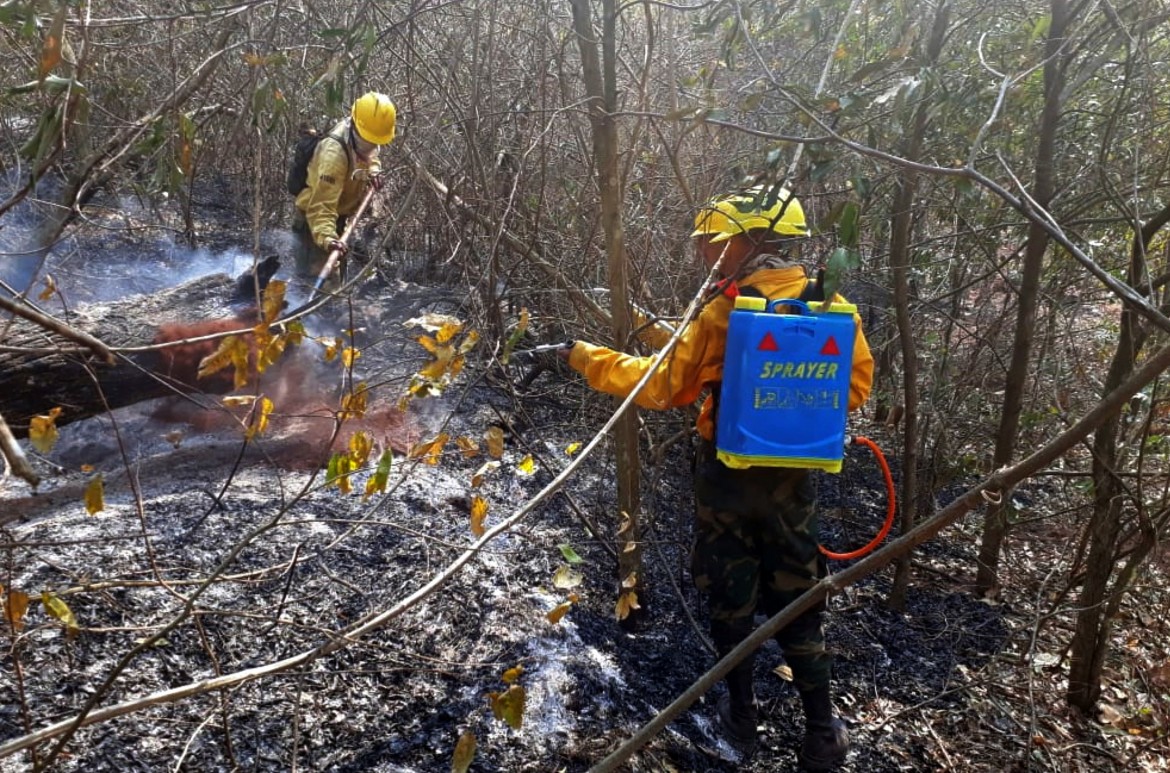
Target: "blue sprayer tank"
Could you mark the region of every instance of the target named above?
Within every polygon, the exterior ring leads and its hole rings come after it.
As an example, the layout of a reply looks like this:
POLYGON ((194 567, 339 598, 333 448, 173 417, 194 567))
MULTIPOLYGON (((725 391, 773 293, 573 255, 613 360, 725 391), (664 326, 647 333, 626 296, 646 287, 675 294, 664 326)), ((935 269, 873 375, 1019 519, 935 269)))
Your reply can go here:
POLYGON ((793 299, 769 300, 757 297, 739 296, 729 318, 723 375, 717 414, 716 439, 717 457, 730 468, 761 466, 809 468, 839 473, 843 459, 855 329, 853 316, 857 308, 853 304, 834 303, 813 313, 808 303, 793 299))

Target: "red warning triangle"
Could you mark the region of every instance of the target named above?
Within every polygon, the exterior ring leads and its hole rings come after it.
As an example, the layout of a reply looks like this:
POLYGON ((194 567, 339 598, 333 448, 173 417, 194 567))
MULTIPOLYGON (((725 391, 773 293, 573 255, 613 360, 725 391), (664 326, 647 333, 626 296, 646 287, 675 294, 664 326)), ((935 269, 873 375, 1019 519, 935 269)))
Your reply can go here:
POLYGON ((758 346, 757 349, 761 351, 779 351, 779 347, 770 331, 766 332, 758 346))
POLYGON ((834 337, 833 336, 829 336, 820 353, 823 356, 840 356, 840 351, 834 337))

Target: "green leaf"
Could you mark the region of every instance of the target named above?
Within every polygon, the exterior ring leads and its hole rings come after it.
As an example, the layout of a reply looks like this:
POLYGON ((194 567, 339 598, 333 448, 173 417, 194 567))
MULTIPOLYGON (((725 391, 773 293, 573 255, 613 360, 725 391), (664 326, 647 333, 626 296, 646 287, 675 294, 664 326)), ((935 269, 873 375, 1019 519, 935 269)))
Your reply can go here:
POLYGON ((836 159, 831 159, 821 162, 815 163, 810 171, 809 176, 810 181, 817 182, 821 182, 830 176, 836 164, 836 159))
POLYGON ((584 561, 569 544, 564 543, 557 546, 566 561, 570 564, 576 565, 581 563, 584 561))
POLYGON ((859 208, 855 202, 847 202, 842 210, 840 219, 839 228, 840 240, 847 247, 853 248, 857 246, 859 242, 859 208))
POLYGON ((1034 42, 1039 40, 1048 34, 1051 24, 1051 15, 1047 14, 1036 21, 1032 28, 1030 35, 1032 41, 1034 42))
POLYGON ((825 265, 824 295, 827 301, 835 295, 843 284, 848 271, 859 268, 861 260, 859 251, 843 247, 837 247, 831 254, 825 265))

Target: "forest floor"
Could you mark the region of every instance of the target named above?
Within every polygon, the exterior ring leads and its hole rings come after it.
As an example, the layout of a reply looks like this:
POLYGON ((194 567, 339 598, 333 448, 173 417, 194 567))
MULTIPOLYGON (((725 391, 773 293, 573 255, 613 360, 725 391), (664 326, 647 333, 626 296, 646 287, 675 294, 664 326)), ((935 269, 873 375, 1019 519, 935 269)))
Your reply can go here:
MULTIPOLYGON (((487 528, 516 512, 571 461, 568 448, 591 439, 612 405, 563 371, 542 372, 521 392, 524 368, 491 364, 480 349, 443 395, 411 401, 404 419, 393 409, 427 356, 408 321, 430 313, 468 316, 457 288, 378 278, 360 287, 351 307, 332 306, 311 325, 322 338, 353 326, 363 344, 355 375, 376 387, 366 417, 343 425, 334 447, 343 447, 358 427, 397 452, 386 493, 362 498, 368 473, 358 474, 349 495, 326 483, 324 469, 341 369, 311 340, 292 353, 270 428, 245 450, 239 428, 223 411, 156 401, 63 427, 57 448, 34 461, 46 480, 36 493, 12 478, 0 482, 0 583, 35 597, 17 637, 7 631, 0 666, 0 746, 74 715, 106 680, 103 708, 151 697, 138 710, 76 730, 52 765, 60 771, 449 771, 460 734, 473 733, 478 745, 471 771, 584 771, 603 759, 702 676, 714 661, 703 642, 705 604, 690 583, 687 559, 692 517, 688 442, 665 443, 688 424, 684 413, 645 415, 646 458, 659 457, 645 475, 644 617, 635 631, 615 620, 616 563, 609 542, 615 529, 612 448, 603 442, 558 492, 470 557, 474 498, 487 502, 487 528), (302 665, 175 701, 166 692, 291 658, 328 642, 337 650, 302 665), (522 722, 513 728, 493 715, 490 694, 504 695, 512 685, 524 691, 522 722), (37 601, 42 591, 52 591, 74 611, 79 630, 72 636, 37 601), (402 452, 441 433, 453 439, 432 463, 402 452), (105 508, 88 516, 83 491, 96 472, 105 478, 105 508), (384 624, 358 639, 336 636, 347 625, 385 613, 384 624), (122 663, 128 651, 180 616, 183 620, 154 645, 122 663), (504 453, 492 460, 484 438, 492 426, 503 430, 504 453), (558 623, 547 617, 571 596, 577 600, 558 623), (402 604, 433 580, 436 589, 409 605, 402 604), (434 581, 461 557, 467 561, 445 581, 434 581), (477 455, 457 447, 457 437, 476 441, 477 455)), ((893 569, 874 575, 830 599, 826 636, 835 654, 834 699, 853 736, 845 771, 1170 771, 1170 613, 1165 573, 1153 566, 1141 604, 1128 601, 1115 629, 1100 715, 1080 718, 1062 704, 1073 606, 1062 571, 1076 547, 1076 523, 1043 517, 1061 508, 1059 492, 1032 485, 1015 494, 1025 518, 1007 545, 997 598, 977 598, 970 587, 981 515, 976 512, 916 551, 906 608, 897 612, 886 604, 893 569)), ((776 671, 783 658, 770 642, 755 661, 762 743, 748 760, 721 742, 714 716, 715 688, 622 766, 628 771, 793 771, 804 725, 795 691, 776 671)), ((843 473, 819 481, 824 513, 853 513, 876 530, 885 496, 880 473, 868 455, 851 452, 843 473)), ((31 771, 51 755, 56 738, 0 759, 0 772, 31 771)), ((894 458, 899 438, 861 416, 852 430, 872 437, 894 458)))

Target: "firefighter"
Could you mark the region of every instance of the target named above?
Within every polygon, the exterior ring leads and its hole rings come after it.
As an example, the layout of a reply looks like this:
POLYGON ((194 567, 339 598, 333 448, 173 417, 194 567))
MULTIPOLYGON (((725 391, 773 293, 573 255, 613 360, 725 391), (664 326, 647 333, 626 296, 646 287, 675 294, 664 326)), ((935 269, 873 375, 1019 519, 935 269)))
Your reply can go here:
POLYGON ((347 252, 346 244, 340 240, 348 217, 357 210, 369 185, 381 188, 379 149, 393 140, 396 128, 396 107, 386 95, 375 92, 369 92, 355 100, 349 116, 338 123, 319 141, 308 164, 304 187, 296 196, 292 229, 295 241, 295 258, 298 275, 311 281, 319 275, 332 251, 347 252))
MULTIPOLYGON (((785 189, 776 190, 774 202, 760 187, 715 198, 697 214, 692 238, 708 271, 722 258, 720 278, 709 300, 635 400, 641 407, 660 410, 689 405, 707 391, 696 425, 700 440, 695 460, 696 530, 691 569, 695 585, 709 596, 710 634, 721 658, 752 632, 757 611, 773 616, 817 582, 827 571, 819 552, 815 482, 808 470, 773 467, 729 468, 716 458, 714 417, 721 380, 729 315, 740 289, 772 299, 800 297, 809 281, 797 257, 797 247, 809 233, 801 203, 785 189)), ((826 650, 822 625, 823 603, 801 615, 776 635, 801 697, 807 725, 798 759, 807 770, 828 770, 844 760, 850 743, 844 722, 833 714, 830 692, 831 655, 826 650)), ((638 357, 577 340, 558 353, 598 391, 626 397, 645 374, 653 358, 638 357)), ((753 688, 753 656, 747 657, 726 677, 726 691, 716 705, 724 736, 747 755, 756 747, 757 706, 753 688)), ((866 401, 871 387, 873 359, 856 314, 848 409, 855 410, 866 401)))

